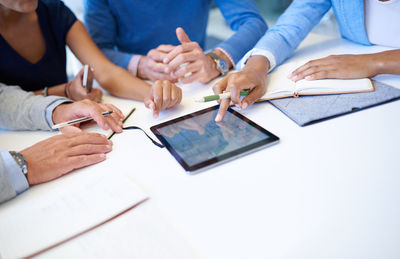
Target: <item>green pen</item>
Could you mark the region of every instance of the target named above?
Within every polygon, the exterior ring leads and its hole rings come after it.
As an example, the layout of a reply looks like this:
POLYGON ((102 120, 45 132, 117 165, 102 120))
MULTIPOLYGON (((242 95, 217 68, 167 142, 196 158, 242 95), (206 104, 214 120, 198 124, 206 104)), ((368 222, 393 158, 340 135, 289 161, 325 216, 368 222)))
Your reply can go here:
MULTIPOLYGON (((214 95, 202 97, 198 99, 194 100, 197 102, 205 102, 214 101, 222 99, 226 99, 231 97, 230 92, 225 92, 225 93, 214 95)), ((250 91, 249 90, 245 90, 240 92, 240 96, 246 96, 248 95, 250 91)))

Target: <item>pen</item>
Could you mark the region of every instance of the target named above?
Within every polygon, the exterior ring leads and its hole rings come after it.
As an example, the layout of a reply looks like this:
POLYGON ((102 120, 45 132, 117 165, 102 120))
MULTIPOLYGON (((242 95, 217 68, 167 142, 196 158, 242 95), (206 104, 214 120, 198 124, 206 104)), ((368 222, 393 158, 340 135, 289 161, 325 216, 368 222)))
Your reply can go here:
MULTIPOLYGON (((67 126, 78 123, 88 121, 93 119, 93 118, 89 116, 85 116, 87 117, 84 117, 69 121, 57 124, 52 126, 52 129, 56 129, 67 126)), ((102 115, 105 116, 110 114, 114 112, 112 111, 105 111, 107 112, 103 112, 102 115)))
MULTIPOLYGON (((214 101, 222 99, 226 99, 231 97, 230 92, 225 92, 225 93, 213 95, 202 97, 198 99, 194 100, 197 102, 205 102, 214 101)), ((250 91, 249 90, 245 90, 240 92, 240 96, 246 96, 248 95, 250 91)))

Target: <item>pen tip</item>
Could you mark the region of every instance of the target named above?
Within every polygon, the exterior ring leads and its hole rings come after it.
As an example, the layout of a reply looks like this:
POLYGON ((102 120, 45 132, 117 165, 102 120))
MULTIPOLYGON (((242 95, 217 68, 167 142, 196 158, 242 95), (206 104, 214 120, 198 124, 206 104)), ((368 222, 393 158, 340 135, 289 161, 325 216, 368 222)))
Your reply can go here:
POLYGON ((204 98, 195 98, 194 101, 197 102, 204 102, 204 98))

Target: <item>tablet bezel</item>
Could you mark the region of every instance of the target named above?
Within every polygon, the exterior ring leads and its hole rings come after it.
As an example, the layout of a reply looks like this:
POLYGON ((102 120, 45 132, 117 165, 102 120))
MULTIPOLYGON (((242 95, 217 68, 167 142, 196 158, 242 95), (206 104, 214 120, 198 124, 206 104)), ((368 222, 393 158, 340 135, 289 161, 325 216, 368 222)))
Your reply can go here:
POLYGON ((163 136, 159 131, 159 129, 178 122, 189 119, 208 112, 217 110, 219 108, 219 104, 199 111, 176 118, 165 122, 160 124, 155 125, 150 128, 153 133, 165 146, 168 150, 183 168, 188 172, 192 174, 198 172, 199 170, 208 168, 230 160, 258 150, 269 146, 275 144, 279 142, 279 137, 278 137, 265 129, 249 119, 238 112, 230 108, 226 111, 231 113, 235 116, 249 124, 269 137, 269 138, 259 141, 250 145, 245 146, 233 151, 215 157, 207 160, 200 163, 189 166, 185 161, 163 136))

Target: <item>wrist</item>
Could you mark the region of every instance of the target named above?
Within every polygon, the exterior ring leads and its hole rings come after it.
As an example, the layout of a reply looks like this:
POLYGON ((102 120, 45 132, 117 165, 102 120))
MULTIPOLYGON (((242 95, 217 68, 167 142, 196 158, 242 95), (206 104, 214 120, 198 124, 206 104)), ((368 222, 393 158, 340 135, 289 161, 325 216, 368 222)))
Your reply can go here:
POLYGON ((53 110, 52 117, 53 124, 58 124, 65 121, 64 117, 63 119, 64 113, 64 109, 67 104, 60 104, 53 110))
POLYGON ((138 77, 142 79, 146 80, 150 79, 147 76, 146 71, 146 67, 147 57, 145 56, 140 56, 140 57, 137 64, 137 77, 138 77))
POLYGON ((142 60, 143 56, 141 55, 133 55, 130 60, 129 64, 128 65, 128 71, 135 76, 138 76, 139 64, 140 60, 142 60))
POLYGON ((216 64, 213 58, 207 55, 206 54, 208 66, 210 71, 208 81, 210 81, 215 78, 221 75, 220 71, 218 71, 216 64))
POLYGON ((242 72, 246 72, 250 73, 255 74, 255 76, 261 80, 266 80, 267 76, 268 76, 268 72, 270 68, 270 64, 269 60, 265 57, 260 55, 254 55, 256 56, 251 56, 248 60, 245 66, 243 67, 242 72))
POLYGON ((366 55, 368 58, 367 64, 369 64, 371 73, 371 77, 380 74, 384 74, 385 72, 385 68, 388 66, 387 61, 385 55, 382 54, 384 53, 377 53, 375 54, 368 54, 366 55))

